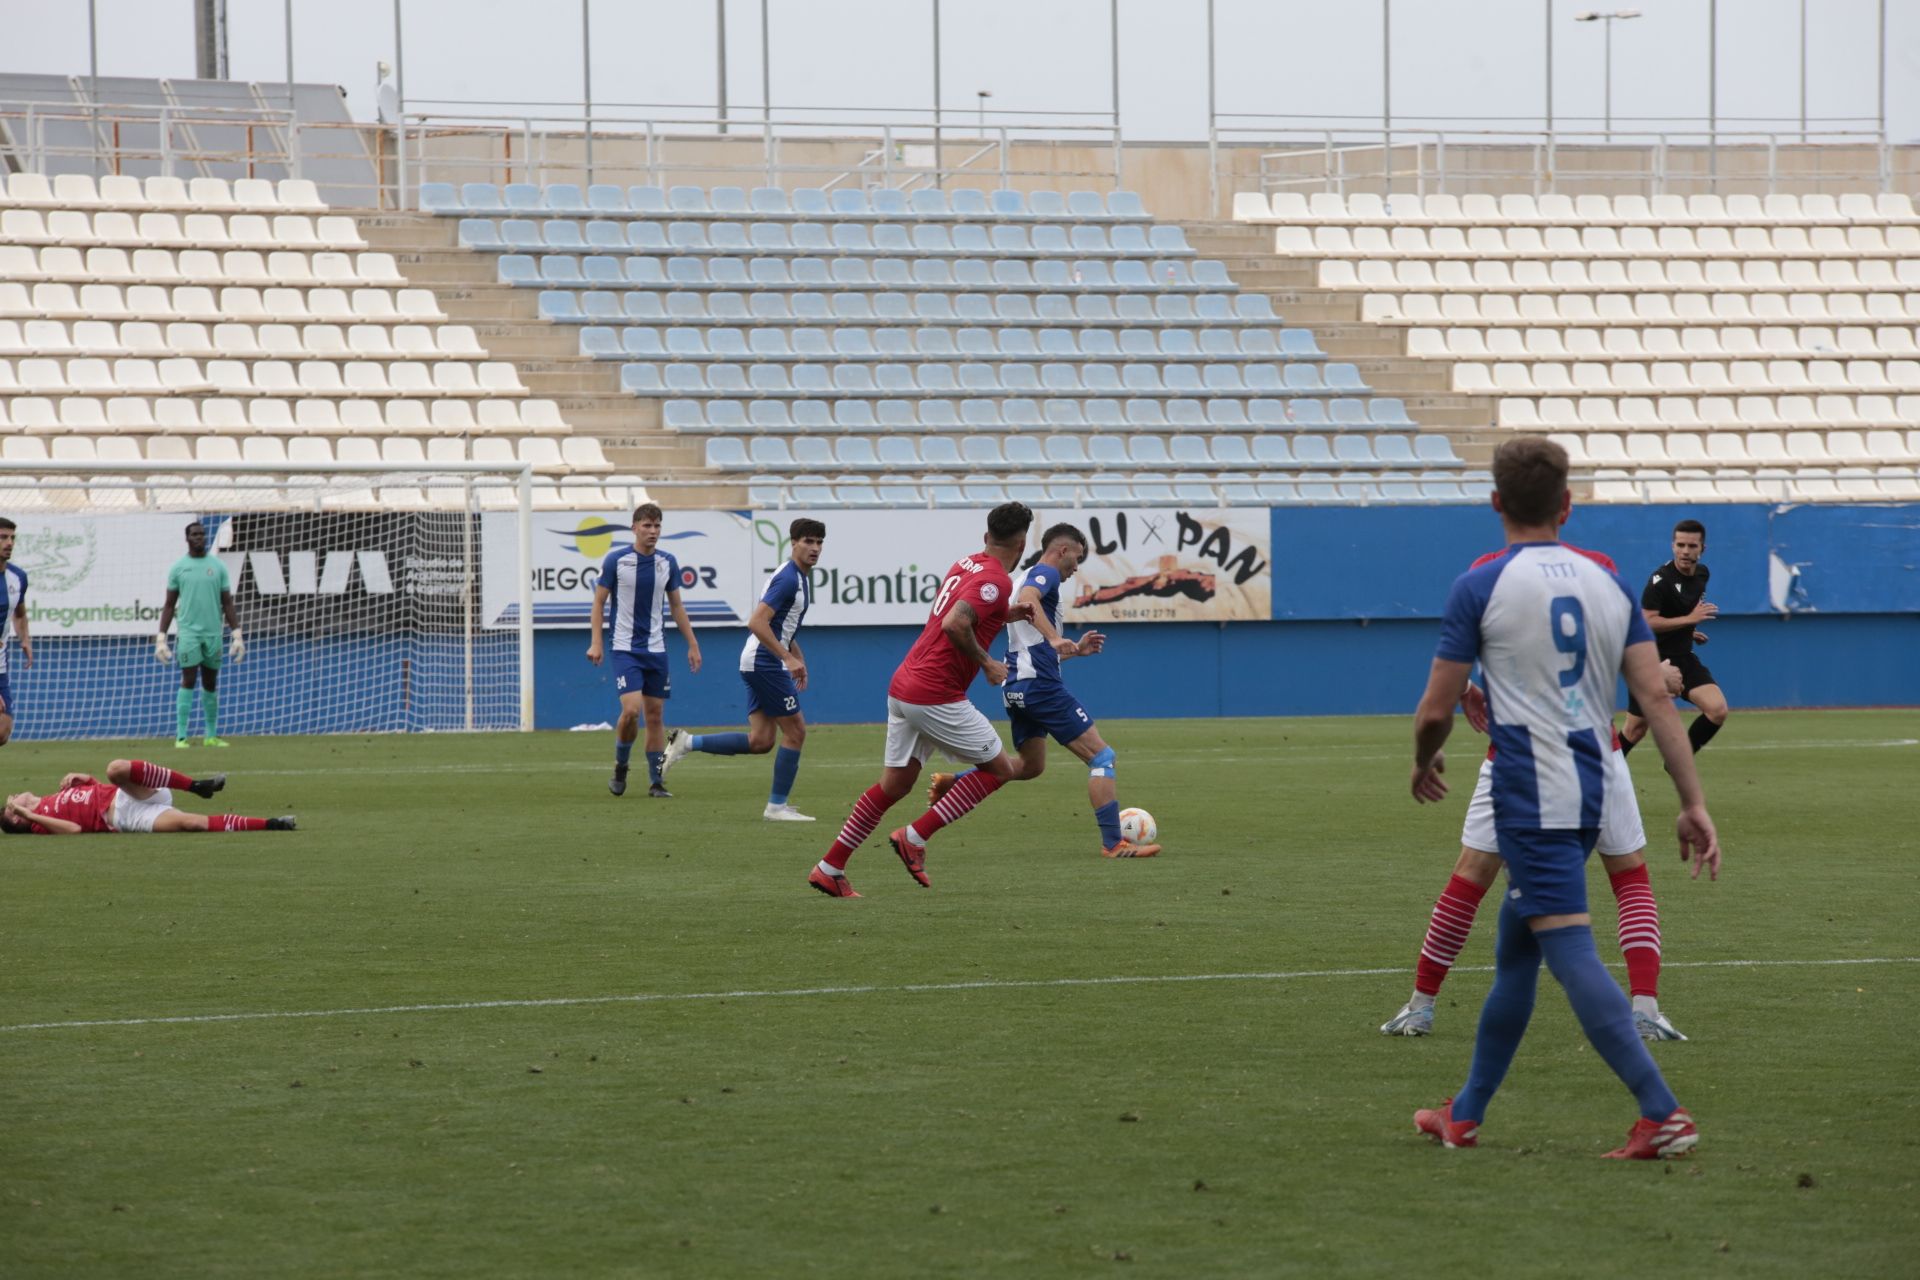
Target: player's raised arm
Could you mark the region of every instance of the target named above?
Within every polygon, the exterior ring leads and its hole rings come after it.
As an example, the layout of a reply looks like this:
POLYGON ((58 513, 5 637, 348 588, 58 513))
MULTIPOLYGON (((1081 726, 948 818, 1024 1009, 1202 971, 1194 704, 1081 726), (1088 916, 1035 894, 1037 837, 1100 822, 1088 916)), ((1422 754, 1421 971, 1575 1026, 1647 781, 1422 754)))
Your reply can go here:
POLYGON ((1468 685, 1473 664, 1436 657, 1431 665, 1429 681, 1415 715, 1415 754, 1410 784, 1413 797, 1420 803, 1444 799, 1448 789, 1443 775, 1445 764, 1442 748, 1451 731, 1455 707, 1460 701, 1468 685))
POLYGON ((975 633, 978 616, 969 600, 960 600, 953 605, 942 623, 942 631, 952 646, 980 667, 990 684, 997 686, 1006 683, 1007 667, 992 657, 981 645, 975 633))
POLYGON ((699 673, 702 663, 701 652, 693 626, 683 604, 680 588, 676 585, 668 589, 667 598, 673 619, 687 646, 687 660, 690 673, 699 673))
POLYGON ((1692 876, 1696 878, 1704 867, 1712 880, 1717 878, 1721 857, 1715 829, 1705 806, 1704 793, 1695 768, 1692 749, 1670 697, 1653 642, 1644 640, 1626 646, 1621 663, 1630 690, 1640 707, 1678 793, 1682 808, 1676 823, 1682 861, 1693 861, 1692 876))

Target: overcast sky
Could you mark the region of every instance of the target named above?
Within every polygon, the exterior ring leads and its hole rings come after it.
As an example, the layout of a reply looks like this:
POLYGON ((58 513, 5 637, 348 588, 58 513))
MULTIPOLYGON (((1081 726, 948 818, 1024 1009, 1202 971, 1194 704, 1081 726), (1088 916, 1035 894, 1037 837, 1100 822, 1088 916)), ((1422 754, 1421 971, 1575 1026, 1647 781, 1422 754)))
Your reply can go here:
MULTIPOLYGON (((1397 0, 1392 14, 1394 117, 1540 117, 1544 106, 1546 13, 1552 11, 1555 110, 1562 122, 1601 114, 1603 24, 1574 21, 1593 0, 1397 0)), ((1217 0, 1218 110, 1292 117, 1380 115, 1382 80, 1379 0, 1217 0)), ((1107 111, 1111 101, 1108 0, 944 0, 944 106, 970 117, 983 88, 997 111, 1107 111)), ((582 95, 579 0, 405 0, 405 89, 410 107, 451 100, 578 102, 582 95)), ((781 107, 923 109, 931 99, 930 0, 771 0, 773 102, 781 107)), ((714 0, 592 0, 592 68, 596 103, 707 104, 716 100, 714 0)), ((1204 139, 1207 101, 1204 0, 1119 0, 1122 127, 1128 138, 1204 139)), ((1614 117, 1703 118, 1707 114, 1708 0, 1637 0, 1645 16, 1614 24, 1614 117)), ((1720 117, 1799 118, 1801 0, 1720 0, 1720 117)), ((296 80, 341 84, 354 116, 372 118, 376 60, 394 59, 394 0, 293 0, 296 80)), ((1807 99, 1811 117, 1854 117, 1870 129, 1876 110, 1876 0, 1809 0, 1807 99)), ((192 77, 192 0, 97 0, 102 75, 192 77)), ((87 0, 0 0, 0 71, 87 74, 87 0)), ((1887 0, 1887 125, 1895 140, 1920 140, 1920 0, 1887 0)), ((284 0, 229 0, 233 78, 284 81, 284 0)), ((727 0, 730 99, 736 110, 760 106, 761 0, 727 0)))

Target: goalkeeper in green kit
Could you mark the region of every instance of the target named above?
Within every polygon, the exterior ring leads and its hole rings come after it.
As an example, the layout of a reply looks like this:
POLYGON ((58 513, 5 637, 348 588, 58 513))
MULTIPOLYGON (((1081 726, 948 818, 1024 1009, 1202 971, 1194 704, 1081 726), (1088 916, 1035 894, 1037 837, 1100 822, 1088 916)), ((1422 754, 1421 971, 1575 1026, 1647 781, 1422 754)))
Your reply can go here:
POLYGON ((231 593, 229 575, 224 562, 208 553, 207 529, 197 521, 186 526, 187 553, 169 569, 165 603, 154 640, 156 660, 166 665, 174 659, 167 642, 167 632, 177 613, 179 621, 178 648, 181 682, 176 694, 176 748, 186 748, 196 686, 199 690, 205 729, 204 746, 221 748, 230 745, 218 736, 218 678, 222 663, 223 624, 231 629, 231 658, 237 662, 245 656, 245 645, 231 593))

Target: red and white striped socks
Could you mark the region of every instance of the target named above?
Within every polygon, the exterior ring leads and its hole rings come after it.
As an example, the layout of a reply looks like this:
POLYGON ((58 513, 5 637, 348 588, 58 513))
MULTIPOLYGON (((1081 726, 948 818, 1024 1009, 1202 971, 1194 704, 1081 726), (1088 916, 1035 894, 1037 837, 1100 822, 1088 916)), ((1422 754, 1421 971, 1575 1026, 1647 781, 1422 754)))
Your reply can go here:
POLYGON ((194 780, 188 776, 161 765, 141 760, 131 760, 130 765, 131 780, 136 785, 152 788, 188 789, 192 786, 194 780))
POLYGON ((1619 941, 1628 974, 1630 995, 1657 998, 1661 958, 1661 937, 1657 905, 1651 889, 1648 867, 1642 865, 1609 877, 1617 901, 1619 941))
POLYGON ((981 769, 975 769, 962 774, 937 803, 907 827, 908 839, 917 844, 923 844, 941 829, 964 816, 1002 785, 1002 779, 981 769))
POLYGON ((1478 906, 1487 889, 1456 875, 1451 877, 1444 891, 1435 904, 1416 968, 1416 992, 1430 997, 1436 995, 1470 934, 1478 906))
POLYGON ((874 784, 863 793, 823 861, 824 865, 831 871, 843 871, 851 855, 871 835, 895 800, 887 795, 879 784, 874 784))
POLYGON ((208 815, 208 832, 234 832, 267 830, 268 819, 226 814, 208 815))

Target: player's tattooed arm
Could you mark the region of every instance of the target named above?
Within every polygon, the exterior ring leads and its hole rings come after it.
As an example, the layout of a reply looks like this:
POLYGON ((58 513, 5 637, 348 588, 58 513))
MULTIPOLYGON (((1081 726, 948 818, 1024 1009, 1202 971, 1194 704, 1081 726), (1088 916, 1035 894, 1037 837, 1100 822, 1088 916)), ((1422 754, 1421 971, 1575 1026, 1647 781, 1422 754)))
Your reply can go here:
POLYGON ((979 665, 986 674, 990 683, 996 685, 1004 683, 1007 672, 1005 665, 994 659, 979 642, 974 631, 979 617, 969 601, 961 600, 953 605, 942 624, 942 629, 951 644, 964 655, 979 665))

